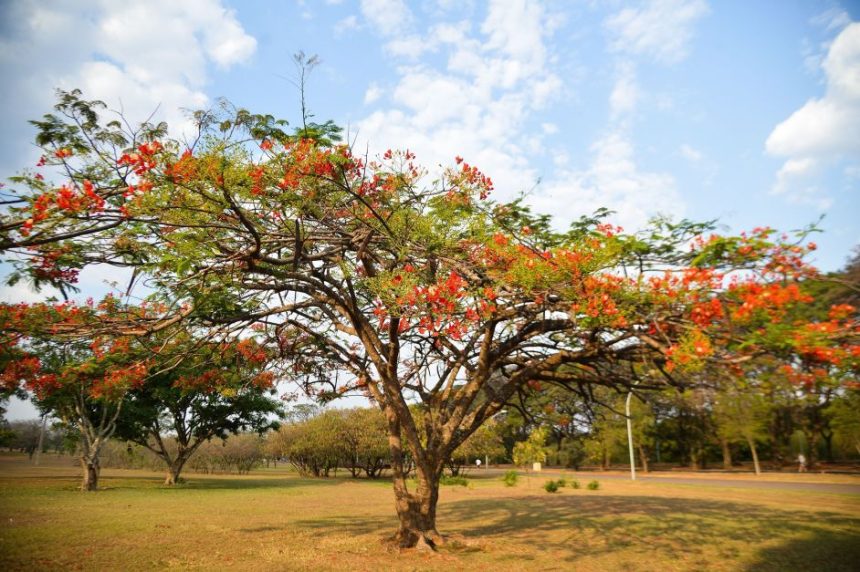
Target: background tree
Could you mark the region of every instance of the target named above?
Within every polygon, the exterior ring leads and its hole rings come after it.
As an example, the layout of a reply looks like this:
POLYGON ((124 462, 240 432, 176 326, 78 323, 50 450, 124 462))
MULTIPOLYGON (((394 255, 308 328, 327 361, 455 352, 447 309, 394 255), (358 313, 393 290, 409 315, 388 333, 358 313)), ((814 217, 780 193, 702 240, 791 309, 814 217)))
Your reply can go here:
POLYGON ((34 350, 40 357, 38 373, 28 380, 28 388, 34 392, 36 401, 41 409, 50 412, 64 424, 75 429, 80 437, 79 456, 84 475, 81 490, 97 491, 100 471, 99 456, 102 448, 113 435, 126 393, 134 387, 142 383, 148 372, 148 363, 130 351, 130 343, 126 338, 112 341, 100 340, 89 346, 77 343, 34 342, 34 350))
POLYGON ((532 431, 528 438, 524 441, 518 443, 514 446, 513 453, 513 458, 514 464, 530 470, 533 464, 545 462, 547 455, 545 445, 548 434, 546 428, 539 427, 532 431))
POLYGON ((718 435, 730 442, 736 442, 741 441, 747 445, 752 456, 755 474, 760 476, 761 472, 757 446, 757 442, 765 440, 767 436, 765 426, 770 413, 770 406, 762 394, 749 389, 747 385, 735 380, 728 380, 716 397, 714 408, 718 435))
POLYGON ((452 454, 448 464, 449 469, 452 475, 458 475, 467 467, 474 466, 475 460, 479 459, 483 462, 492 459, 498 460, 504 455, 505 451, 500 431, 500 424, 496 421, 491 419, 483 425, 465 440, 452 454))
POLYGON ((852 448, 860 455, 860 392, 856 389, 852 389, 845 392, 844 396, 834 401, 828 408, 828 414, 835 432, 836 440, 848 448, 852 448))
POLYGON ((340 435, 340 439, 346 446, 346 456, 344 460, 344 465, 351 473, 353 477, 357 477, 362 470, 368 478, 378 478, 388 464, 388 451, 387 434, 385 420, 381 413, 378 409, 366 408, 355 408, 339 412, 344 418, 344 426, 340 435))
POLYGON ((229 343, 200 342, 186 336, 173 336, 171 342, 161 349, 159 363, 178 362, 174 367, 158 369, 141 385, 128 394, 122 414, 119 418, 116 437, 136 443, 150 450, 165 462, 167 469, 165 484, 172 485, 179 482, 181 471, 188 460, 203 443, 214 438, 222 440, 232 434, 255 432, 260 434, 277 427, 277 418, 282 415, 281 403, 274 397, 274 374, 266 370, 267 356, 252 338, 229 343))

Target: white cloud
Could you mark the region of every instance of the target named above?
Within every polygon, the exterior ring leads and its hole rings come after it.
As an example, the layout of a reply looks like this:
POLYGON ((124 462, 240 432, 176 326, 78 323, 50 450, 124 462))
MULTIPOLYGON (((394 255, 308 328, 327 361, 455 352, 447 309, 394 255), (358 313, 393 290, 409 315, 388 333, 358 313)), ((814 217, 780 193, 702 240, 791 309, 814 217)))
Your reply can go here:
POLYGON ((832 43, 822 64, 826 79, 826 91, 823 97, 811 99, 773 129, 766 141, 765 148, 769 154, 788 158, 778 173, 773 191, 807 203, 813 201, 821 207, 828 206, 833 202, 814 186, 807 186, 802 180, 811 176, 812 166, 846 160, 853 161, 860 159, 860 92, 860 23, 855 22, 845 27, 832 43), (823 195, 813 199, 816 193, 823 195))
POLYGON ((436 44, 432 39, 426 40, 416 35, 407 35, 400 37, 396 37, 385 44, 386 51, 390 56, 397 57, 403 57, 414 60, 418 59, 425 53, 435 50, 436 44))
POLYGON ((693 34, 693 24, 710 11, 705 0, 650 0, 638 8, 626 8, 608 18, 605 24, 612 36, 610 47, 617 52, 649 56, 663 63, 677 63, 686 57, 693 34))
MULTIPOLYGON (((496 183, 498 200, 509 200, 521 192, 528 192, 527 201, 542 212, 552 213, 561 224, 605 206, 619 212, 615 220, 633 229, 643 226, 651 216, 660 213, 676 215, 685 211, 672 175, 644 170, 637 163, 628 120, 636 108, 640 95, 635 66, 630 57, 617 63, 615 86, 610 97, 611 112, 610 125, 605 134, 591 146, 590 163, 578 170, 567 153, 552 151, 550 173, 539 173, 532 163, 548 154, 543 138, 559 131, 555 123, 537 122, 535 131, 530 129, 533 117, 565 87, 555 71, 551 18, 538 4, 498 0, 489 4, 485 19, 475 27, 468 22, 443 23, 402 34, 397 41, 387 37, 386 52, 410 63, 398 69, 399 79, 390 92, 391 107, 377 111, 359 122, 360 139, 371 142, 370 148, 378 150, 408 145, 425 165, 449 164, 456 154, 483 169, 496 183), (431 52, 446 59, 443 66, 435 65, 426 55, 431 52), (541 177, 544 183, 534 186, 541 177)), ((371 85, 370 100, 377 95, 371 85)))
POLYGON ((585 170, 570 170, 562 173, 529 201, 540 211, 555 214, 558 224, 568 224, 580 215, 589 214, 602 207, 608 207, 616 212, 611 221, 632 231, 642 228, 650 218, 658 214, 682 216, 685 209, 674 178, 668 174, 643 171, 636 163, 633 143, 624 133, 616 131, 607 134, 599 139, 591 146, 592 158, 590 165, 585 170))
POLYGON ((566 161, 556 163, 561 171, 530 200, 539 211, 554 214, 561 224, 566 224, 577 217, 605 207, 615 211, 613 221, 631 231, 639 230, 655 215, 677 216, 684 214, 685 206, 672 174, 644 170, 637 162, 632 133, 636 109, 643 94, 637 79, 636 55, 644 55, 663 63, 675 63, 686 57, 695 22, 707 12, 707 5, 701 0, 685 2, 670 0, 652 0, 637 8, 624 9, 610 16, 604 23, 609 33, 608 48, 615 56, 614 83, 608 97, 609 113, 607 129, 591 146, 591 159, 587 167, 580 169, 569 168, 566 161))
POLYGON ((334 32, 336 35, 340 35, 348 31, 357 29, 359 26, 358 19, 356 15, 350 15, 340 20, 334 24, 334 32))
POLYGON ((373 103, 379 99, 382 95, 383 91, 376 83, 372 83, 367 89, 364 96, 364 103, 368 105, 373 103))
POLYGON ((679 150, 681 156, 688 160, 692 162, 698 162, 702 160, 703 154, 698 150, 694 148, 687 144, 682 144, 679 150))
POLYGON ((819 187, 814 184, 815 175, 820 171, 822 166, 819 160, 809 157, 788 159, 777 173, 775 183, 771 192, 776 195, 783 195, 792 203, 812 206, 822 211, 828 210, 832 205, 832 199, 825 194, 819 187))
POLYGON ((414 17, 411 11, 402 0, 361 0, 361 11, 365 19, 383 36, 393 36, 402 33, 412 25, 414 17))
POLYGON ((615 120, 630 114, 635 110, 639 97, 639 88, 636 79, 636 71, 634 65, 630 62, 621 62, 618 66, 615 83, 609 99, 611 119, 615 120))
MULTIPOLYGON (((529 155, 541 152, 540 137, 526 137, 525 122, 561 89, 561 80, 554 73, 547 54, 549 20, 538 4, 497 0, 489 4, 484 21, 476 29, 467 21, 435 23, 422 30, 408 27, 414 20, 408 16, 401 34, 392 40, 388 23, 375 22, 375 29, 386 39, 385 50, 391 56, 412 64, 398 68, 399 79, 390 92, 391 107, 377 111, 359 122, 359 137, 376 150, 409 146, 425 165, 449 164, 457 154, 479 166, 497 182, 497 197, 510 198, 517 192, 531 188, 538 176, 529 163, 529 155), (424 57, 429 51, 442 55, 443 65, 433 65, 424 57)), ((364 2, 362 7, 369 22, 369 5, 378 2, 364 2)), ((371 100, 378 94, 367 90, 371 100)))
POLYGON ((812 18, 809 23, 822 28, 826 31, 831 31, 840 30, 851 23, 851 18, 847 11, 839 7, 832 7, 828 9, 812 18))
MULTIPOLYGON (((159 119, 165 119, 174 126, 181 126, 186 119, 182 109, 203 107, 209 102, 204 90, 211 66, 224 69, 248 60, 256 50, 256 40, 245 32, 232 10, 225 9, 220 0, 157 0, 123 3, 106 0, 84 0, 32 2, 16 0, 0 8, 5 22, 4 37, 0 42, 0 61, 5 75, 0 97, 6 102, 3 119, 5 130, 24 136, 24 118, 39 116, 52 106, 54 88, 82 88, 87 99, 103 99, 111 109, 121 108, 131 120, 144 120, 160 105, 159 119)), ((2 148, 4 175, 21 167, 21 150, 28 147, 22 140, 15 140, 2 148)))

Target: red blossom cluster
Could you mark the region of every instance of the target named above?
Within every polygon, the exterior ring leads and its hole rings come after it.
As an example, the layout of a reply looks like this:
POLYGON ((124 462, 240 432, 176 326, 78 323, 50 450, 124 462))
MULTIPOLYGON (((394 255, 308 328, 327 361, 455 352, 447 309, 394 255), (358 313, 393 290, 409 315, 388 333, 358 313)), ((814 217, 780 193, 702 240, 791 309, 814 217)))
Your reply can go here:
POLYGON ((162 144, 157 141, 152 141, 154 142, 138 145, 136 152, 126 153, 121 156, 117 162, 118 166, 127 166, 131 168, 136 175, 141 176, 149 172, 157 166, 157 162, 155 156, 163 148, 162 144))
POLYGON ((476 167, 465 162, 462 157, 456 156, 455 161, 459 169, 449 169, 446 173, 449 186, 445 196, 450 201, 467 205, 471 204, 475 193, 482 200, 486 200, 494 189, 493 181, 476 167))
POLYGON ((55 191, 45 193, 36 197, 31 208, 31 216, 22 224, 21 231, 22 236, 29 236, 35 224, 48 218, 51 208, 55 207, 60 211, 72 214, 77 214, 83 212, 99 212, 104 209, 105 201, 95 190, 93 183, 86 179, 82 184, 82 189, 78 190, 72 185, 63 185, 55 191))
POLYGON ((164 174, 167 179, 174 183, 181 183, 189 181, 193 179, 197 172, 197 163, 190 149, 186 149, 181 156, 179 160, 174 163, 167 163, 164 167, 164 174))

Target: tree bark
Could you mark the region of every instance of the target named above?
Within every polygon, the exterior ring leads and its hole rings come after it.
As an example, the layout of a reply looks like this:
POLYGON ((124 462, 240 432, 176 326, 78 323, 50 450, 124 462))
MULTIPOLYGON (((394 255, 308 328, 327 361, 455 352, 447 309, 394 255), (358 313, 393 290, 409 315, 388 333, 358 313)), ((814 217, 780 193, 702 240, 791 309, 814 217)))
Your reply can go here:
POLYGON ((731 449, 727 438, 721 436, 720 440, 721 450, 722 448, 723 468, 726 470, 731 470, 733 465, 732 464, 731 449))
POLYGON ((411 460, 416 471, 417 485, 414 491, 409 491, 406 480, 408 474, 407 465, 410 461, 404 454, 401 432, 401 425, 393 408, 387 406, 384 410, 388 424, 390 457, 396 510, 400 523, 399 528, 391 540, 401 549, 412 548, 433 550, 444 542, 436 527, 436 507, 438 500, 440 476, 444 465, 424 450, 412 450, 413 457, 421 456, 411 460))
POLYGON ((83 471, 83 480, 81 486, 81 491, 97 491, 100 472, 100 468, 98 458, 86 458, 82 456, 81 459, 81 464, 83 471))
POLYGON ((649 473, 648 455, 646 450, 642 445, 638 445, 638 450, 643 473, 649 473))
POLYGON ((420 466, 416 468, 417 486, 414 491, 408 491, 405 479, 400 471, 395 471, 401 475, 394 477, 395 504, 399 519, 400 525, 394 539, 398 546, 402 548, 434 548, 443 542, 442 537, 436 529, 436 513, 439 491, 439 476, 437 471, 428 471, 420 466))
POLYGON ((175 485, 179 483, 181 479, 180 478, 181 472, 187 459, 187 458, 180 455, 173 462, 168 465, 168 469, 164 483, 166 485, 175 485))

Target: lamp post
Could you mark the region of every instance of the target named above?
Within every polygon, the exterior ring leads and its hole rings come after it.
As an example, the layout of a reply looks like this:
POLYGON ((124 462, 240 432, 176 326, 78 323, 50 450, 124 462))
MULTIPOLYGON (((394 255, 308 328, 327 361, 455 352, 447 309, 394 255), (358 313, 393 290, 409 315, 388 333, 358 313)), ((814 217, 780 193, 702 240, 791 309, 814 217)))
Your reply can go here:
POLYGON ((636 480, 636 471, 632 431, 632 421, 630 407, 631 399, 633 395, 632 388, 631 388, 626 399, 626 416, 628 439, 629 456, 630 460, 631 480, 636 480))

